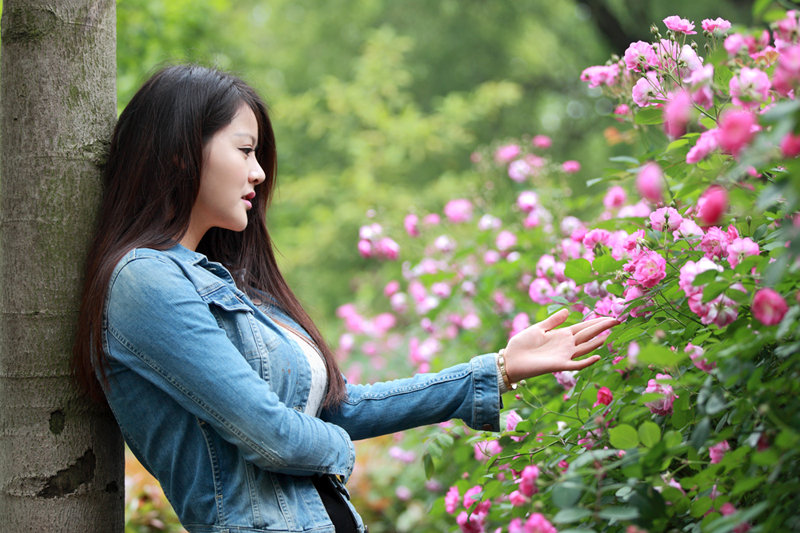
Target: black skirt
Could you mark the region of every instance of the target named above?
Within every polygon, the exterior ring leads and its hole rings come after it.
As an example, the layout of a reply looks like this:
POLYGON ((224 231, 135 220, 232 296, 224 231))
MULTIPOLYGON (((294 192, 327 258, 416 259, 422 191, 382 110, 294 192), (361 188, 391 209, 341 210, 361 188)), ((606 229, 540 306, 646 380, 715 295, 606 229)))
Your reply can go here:
POLYGON ((337 533, 358 533, 357 525, 352 513, 344 499, 344 495, 338 490, 330 476, 324 475, 322 476, 313 476, 313 482, 315 487, 319 493, 324 506, 334 526, 337 533))

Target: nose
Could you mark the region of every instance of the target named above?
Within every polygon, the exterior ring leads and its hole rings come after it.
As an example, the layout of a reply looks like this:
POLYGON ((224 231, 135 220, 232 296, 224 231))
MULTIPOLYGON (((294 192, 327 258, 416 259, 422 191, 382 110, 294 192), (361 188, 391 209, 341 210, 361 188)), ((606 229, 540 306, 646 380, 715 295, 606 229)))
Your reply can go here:
POLYGON ((253 162, 250 169, 248 176, 248 180, 255 185, 262 183, 266 179, 265 173, 263 169, 255 158, 253 158, 253 162))

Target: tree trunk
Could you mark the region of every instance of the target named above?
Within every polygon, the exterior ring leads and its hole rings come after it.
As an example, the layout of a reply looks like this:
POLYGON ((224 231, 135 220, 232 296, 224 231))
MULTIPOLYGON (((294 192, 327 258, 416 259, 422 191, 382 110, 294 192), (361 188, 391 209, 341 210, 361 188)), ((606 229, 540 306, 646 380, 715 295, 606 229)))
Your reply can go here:
POLYGON ((101 192, 100 170, 116 115, 115 76, 115 0, 5 0, 2 15, 2 50, 0 77, 0 262, 0 394, 0 531, 7 532, 122 532, 124 519, 123 445, 111 415, 79 398, 70 378, 69 365, 84 260, 101 192))

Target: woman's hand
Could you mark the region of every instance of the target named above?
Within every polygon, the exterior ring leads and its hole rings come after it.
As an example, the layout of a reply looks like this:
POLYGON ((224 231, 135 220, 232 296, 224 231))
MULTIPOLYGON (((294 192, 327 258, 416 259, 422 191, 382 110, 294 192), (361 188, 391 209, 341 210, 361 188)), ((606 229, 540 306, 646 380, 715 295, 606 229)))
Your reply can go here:
POLYGON ((573 359, 588 354, 603 344, 604 338, 598 337, 602 332, 620 323, 616 319, 600 317, 559 329, 555 329, 565 321, 569 314, 568 310, 563 309, 544 320, 527 328, 510 339, 504 354, 507 374, 512 383, 523 379, 557 371, 579 370, 587 367, 599 360, 600 356, 596 355, 582 360, 573 359))

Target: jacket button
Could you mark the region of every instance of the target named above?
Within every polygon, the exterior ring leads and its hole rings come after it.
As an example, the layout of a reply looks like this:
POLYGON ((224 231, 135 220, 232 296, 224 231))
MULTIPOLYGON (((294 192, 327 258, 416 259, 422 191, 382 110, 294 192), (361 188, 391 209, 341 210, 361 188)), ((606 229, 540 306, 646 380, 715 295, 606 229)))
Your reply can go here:
POLYGON ((487 424, 489 423, 482 425, 482 429, 486 431, 490 431, 492 428, 491 424, 487 424))

